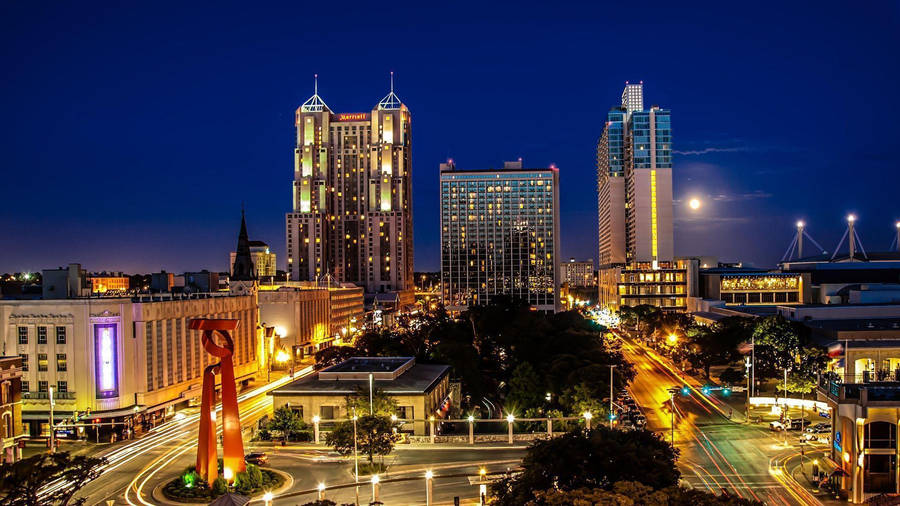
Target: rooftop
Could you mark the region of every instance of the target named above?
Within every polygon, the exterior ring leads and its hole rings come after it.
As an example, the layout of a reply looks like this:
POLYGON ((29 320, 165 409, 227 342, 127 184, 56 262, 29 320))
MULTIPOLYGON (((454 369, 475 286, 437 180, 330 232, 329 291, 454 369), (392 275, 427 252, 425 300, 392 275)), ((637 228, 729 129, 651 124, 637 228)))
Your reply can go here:
POLYGON ((413 357, 355 357, 338 364, 274 390, 270 395, 345 395, 354 393, 359 389, 369 389, 369 374, 373 376, 374 386, 389 395, 408 394, 422 394, 431 391, 449 372, 450 366, 439 364, 417 364, 413 357))

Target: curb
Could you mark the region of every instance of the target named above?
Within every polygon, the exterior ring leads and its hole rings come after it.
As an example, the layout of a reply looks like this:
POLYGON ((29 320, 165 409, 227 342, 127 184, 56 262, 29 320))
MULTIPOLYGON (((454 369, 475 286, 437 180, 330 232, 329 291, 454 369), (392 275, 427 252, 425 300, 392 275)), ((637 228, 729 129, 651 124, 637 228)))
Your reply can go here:
MULTIPOLYGON (((187 505, 192 506, 208 504, 205 500, 201 502, 178 502, 167 498, 161 490, 172 480, 168 479, 155 486, 151 493, 151 498, 158 503, 170 506, 183 506, 187 505)), ((294 483, 293 476, 288 473, 272 468, 259 468, 283 476, 285 480, 281 487, 275 490, 268 491, 275 495, 279 495, 288 491, 293 487, 294 483)), ((251 501, 261 500, 263 496, 264 492, 250 497, 251 501)))

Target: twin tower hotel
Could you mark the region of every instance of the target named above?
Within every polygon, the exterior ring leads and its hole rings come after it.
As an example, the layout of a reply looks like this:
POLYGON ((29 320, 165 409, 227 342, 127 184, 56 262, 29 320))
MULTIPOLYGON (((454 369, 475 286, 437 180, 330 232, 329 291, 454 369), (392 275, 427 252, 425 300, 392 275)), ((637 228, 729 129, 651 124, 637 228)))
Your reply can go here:
POLYGON ((411 119, 409 110, 394 93, 392 83, 391 90, 369 113, 334 113, 318 94, 318 90, 295 112, 296 144, 294 155, 293 210, 286 217, 286 232, 288 271, 292 281, 317 281, 328 275, 337 281, 359 285, 368 293, 398 292, 401 305, 411 304, 413 300, 413 241, 411 187, 411 119))

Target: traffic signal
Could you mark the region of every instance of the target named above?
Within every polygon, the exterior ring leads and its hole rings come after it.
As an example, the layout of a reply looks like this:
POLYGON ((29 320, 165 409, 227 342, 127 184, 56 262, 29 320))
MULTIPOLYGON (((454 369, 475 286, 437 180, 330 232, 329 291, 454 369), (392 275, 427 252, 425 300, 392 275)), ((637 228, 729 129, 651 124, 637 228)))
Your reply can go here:
POLYGON ((681 394, 685 396, 691 395, 690 394, 690 388, 686 385, 681 388, 681 394))
POLYGON ((722 395, 727 397, 728 396, 730 395, 731 391, 732 390, 728 387, 724 387, 722 390, 722 395))
POLYGON ((711 393, 711 388, 707 385, 706 385, 702 387, 701 391, 703 394, 704 395, 709 396, 711 393))

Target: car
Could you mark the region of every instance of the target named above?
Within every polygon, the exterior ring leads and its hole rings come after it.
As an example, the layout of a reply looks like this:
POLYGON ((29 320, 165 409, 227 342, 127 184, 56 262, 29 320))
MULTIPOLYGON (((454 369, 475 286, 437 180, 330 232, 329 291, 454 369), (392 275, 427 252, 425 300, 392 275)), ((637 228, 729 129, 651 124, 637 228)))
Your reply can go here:
POLYGON ((800 430, 803 423, 803 420, 792 420, 785 422, 776 420, 769 423, 770 430, 778 431, 787 430, 800 430))
POLYGON ((829 423, 820 422, 812 425, 806 428, 806 431, 809 432, 822 433, 831 431, 831 424, 829 423))
POLYGON ((255 464, 253 465, 262 466, 268 464, 268 458, 266 453, 258 452, 248 453, 245 457, 245 462, 255 464))
POLYGON ((786 426, 781 421, 775 420, 776 421, 771 421, 769 424, 769 428, 774 431, 778 431, 785 430, 786 426))

